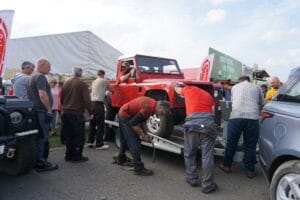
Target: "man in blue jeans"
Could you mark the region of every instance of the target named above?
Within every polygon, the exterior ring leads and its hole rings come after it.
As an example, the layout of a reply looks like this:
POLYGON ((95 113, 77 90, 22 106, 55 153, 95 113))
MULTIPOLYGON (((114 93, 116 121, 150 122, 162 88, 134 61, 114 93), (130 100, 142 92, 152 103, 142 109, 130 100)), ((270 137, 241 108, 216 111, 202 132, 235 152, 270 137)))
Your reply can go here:
POLYGON ((219 164, 220 169, 227 173, 231 172, 231 167, 238 142, 241 135, 243 133, 244 158, 243 160, 244 166, 246 170, 246 176, 249 178, 253 178, 255 175, 256 151, 256 147, 258 139, 259 131, 259 121, 260 111, 262 108, 264 101, 263 94, 260 87, 250 82, 250 77, 246 76, 240 76, 238 84, 232 87, 232 110, 228 124, 228 132, 227 143, 223 163, 219 164))
POLYGON ((51 93, 50 87, 45 76, 45 75, 49 73, 51 66, 50 62, 46 58, 42 58, 37 61, 37 70, 27 78, 27 88, 28 96, 29 100, 33 102, 34 115, 38 130, 39 130, 39 134, 37 137, 37 161, 35 167, 35 171, 40 172, 54 170, 58 169, 58 165, 54 165, 47 161, 49 150, 49 143, 48 139, 49 125, 52 118, 52 105, 53 101, 51 93))
POLYGON ((153 171, 145 168, 140 156, 141 146, 141 139, 146 142, 150 142, 151 140, 149 136, 142 127, 142 123, 146 121, 151 115, 155 114, 162 115, 166 115, 170 114, 170 106, 169 102, 165 101, 157 101, 149 97, 142 96, 134 99, 125 104, 120 108, 119 115, 119 122, 120 130, 121 144, 117 163, 121 165, 125 163, 127 160, 125 153, 126 148, 128 148, 133 158, 134 170, 135 175, 149 176, 153 174, 153 171))

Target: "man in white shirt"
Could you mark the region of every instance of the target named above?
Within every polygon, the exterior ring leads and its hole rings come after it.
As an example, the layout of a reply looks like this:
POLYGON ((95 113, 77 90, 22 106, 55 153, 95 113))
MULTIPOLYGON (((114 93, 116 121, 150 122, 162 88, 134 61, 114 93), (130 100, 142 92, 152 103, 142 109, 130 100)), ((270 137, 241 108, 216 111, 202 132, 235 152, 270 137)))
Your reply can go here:
POLYGON ((91 98, 93 110, 94 117, 91 121, 90 119, 89 130, 88 143, 88 147, 92 147, 96 137, 96 149, 104 150, 109 148, 109 145, 104 144, 103 140, 104 130, 104 125, 105 115, 104 104, 105 94, 106 90, 112 92, 112 87, 108 80, 107 81, 104 77, 105 75, 105 71, 101 70, 99 70, 97 74, 97 78, 92 82, 91 94, 91 98))

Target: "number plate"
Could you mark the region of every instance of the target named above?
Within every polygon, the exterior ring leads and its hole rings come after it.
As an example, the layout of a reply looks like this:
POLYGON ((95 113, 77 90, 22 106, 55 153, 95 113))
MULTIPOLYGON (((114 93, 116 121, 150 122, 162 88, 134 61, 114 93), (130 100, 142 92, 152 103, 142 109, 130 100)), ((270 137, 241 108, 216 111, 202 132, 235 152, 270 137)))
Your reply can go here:
POLYGON ((0 154, 1 156, 4 152, 4 148, 5 146, 4 145, 0 145, 0 154))

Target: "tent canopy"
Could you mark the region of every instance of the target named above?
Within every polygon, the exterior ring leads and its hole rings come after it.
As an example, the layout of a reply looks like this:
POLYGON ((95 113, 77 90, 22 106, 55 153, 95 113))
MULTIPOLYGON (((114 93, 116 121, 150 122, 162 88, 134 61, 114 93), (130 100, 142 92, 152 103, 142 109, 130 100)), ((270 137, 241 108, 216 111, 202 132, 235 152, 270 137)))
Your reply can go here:
POLYGON ((22 61, 30 61, 34 63, 38 59, 42 57, 49 59, 51 63, 51 73, 55 73, 63 75, 70 75, 74 66, 82 67, 84 76, 95 76, 98 69, 103 69, 106 73, 106 77, 110 78, 114 78, 116 73, 116 66, 118 58, 122 55, 122 53, 89 31, 81 31, 83 32, 78 32, 59 34, 40 36, 23 38, 13 39, 9 40, 6 54, 5 63, 6 71, 20 69, 22 61))

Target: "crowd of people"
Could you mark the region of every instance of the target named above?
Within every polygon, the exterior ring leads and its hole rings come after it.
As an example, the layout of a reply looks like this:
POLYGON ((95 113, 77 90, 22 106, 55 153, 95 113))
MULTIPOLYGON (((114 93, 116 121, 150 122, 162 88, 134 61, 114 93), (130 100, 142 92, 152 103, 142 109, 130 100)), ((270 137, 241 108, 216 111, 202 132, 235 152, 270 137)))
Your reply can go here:
MULTIPOLYGON (((89 161, 87 157, 82 154, 85 142, 85 111, 88 112, 89 125, 87 146, 101 150, 109 149, 109 145, 105 144, 103 140, 104 130, 105 109, 104 104, 106 91, 113 92, 113 87, 105 78, 105 70, 98 70, 97 77, 91 84, 91 89, 82 79, 83 69, 74 66, 72 76, 66 80, 61 88, 57 87, 57 78, 51 77, 47 79, 47 75, 51 69, 51 62, 44 57, 36 61, 36 67, 33 63, 26 61, 21 64, 21 73, 16 74, 12 79, 15 96, 22 99, 28 99, 33 102, 34 120, 39 133, 36 140, 37 148, 37 158, 35 169, 39 172, 57 170, 59 165, 48 162, 49 148, 49 135, 56 135, 56 128, 57 116, 61 115, 61 136, 63 133, 63 141, 66 145, 64 161, 76 163, 89 161)), ((210 193, 217 190, 218 186, 214 181, 214 154, 213 150, 217 134, 217 126, 213 112, 215 103, 213 97, 206 91, 198 87, 181 85, 175 82, 173 84, 175 92, 185 97, 186 117, 184 125, 184 157, 187 183, 193 187, 201 185, 203 193, 210 193), (197 157, 198 147, 200 147, 202 166, 200 182, 197 172, 197 157)), ((228 124, 228 136, 224 159, 219 168, 226 173, 230 173, 233 159, 239 139, 243 133, 244 143, 244 157, 243 161, 247 177, 252 179, 255 175, 256 149, 259 132, 259 122, 260 112, 264 104, 272 98, 282 84, 277 77, 271 77, 268 81, 270 89, 265 85, 258 86, 252 83, 249 76, 240 76, 238 84, 232 85, 227 82, 222 83, 224 100, 232 100, 232 109, 228 124)), ((157 101, 148 97, 138 97, 121 106, 118 114, 120 130, 121 144, 116 163, 120 165, 129 165, 133 167, 135 175, 149 176, 153 174, 153 170, 145 168, 141 158, 141 140, 151 143, 151 139, 144 128, 143 124, 152 114, 165 115, 171 115, 171 107, 169 101, 157 101), (126 149, 131 153, 132 160, 126 156, 126 149)), ((118 78, 117 83, 125 82, 132 74, 127 61, 122 64, 122 72, 118 78)))

